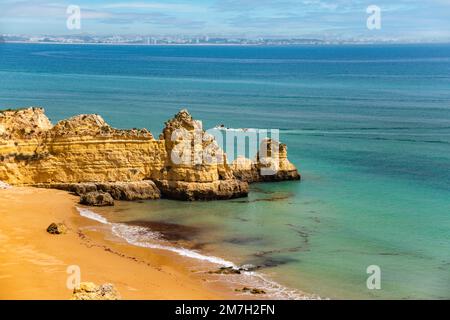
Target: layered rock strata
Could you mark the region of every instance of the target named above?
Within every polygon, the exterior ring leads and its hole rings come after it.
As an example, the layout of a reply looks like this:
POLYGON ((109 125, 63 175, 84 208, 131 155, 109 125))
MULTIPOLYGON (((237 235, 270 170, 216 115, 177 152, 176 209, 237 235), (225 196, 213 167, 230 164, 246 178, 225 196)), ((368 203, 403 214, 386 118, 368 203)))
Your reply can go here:
POLYGON ((271 139, 264 139, 261 143, 258 153, 254 161, 241 156, 236 159, 232 164, 233 173, 236 179, 250 183, 259 182, 276 182, 290 180, 300 180, 301 178, 296 167, 288 160, 287 153, 287 146, 271 139))
POLYGON ((41 108, 31 108, 17 111, 8 111, 0 113, 0 146, 0 180, 15 185, 27 185, 64 183, 138 181, 154 178, 164 166, 166 156, 164 142, 156 139, 146 130, 118 130, 111 127, 99 115, 81 115, 59 122, 53 127, 41 108))
POLYGON ((13 185, 28 185, 63 189, 82 195, 91 192, 107 192, 116 200, 128 200, 157 199, 163 197, 184 200, 201 200, 228 199, 247 196, 248 192, 248 182, 299 179, 298 171, 287 159, 286 146, 269 140, 267 144, 279 151, 279 157, 268 156, 260 156, 254 161, 239 159, 231 164, 227 163, 226 156, 213 137, 204 131, 200 121, 194 120, 187 110, 182 110, 172 119, 167 122, 159 139, 155 139, 147 129, 120 130, 111 127, 98 115, 79 115, 53 125, 40 108, 0 111, 0 181, 13 185), (270 176, 260 175, 265 167, 275 167, 279 169, 270 176))
POLYGON ((213 137, 209 135, 203 130, 201 122, 194 120, 187 110, 182 110, 172 119, 166 122, 164 130, 159 138, 165 142, 167 156, 165 166, 161 171, 160 178, 155 181, 164 196, 180 200, 207 200, 214 199, 221 200, 248 196, 248 183, 235 179, 231 168, 227 163, 226 156, 213 137))
POLYGON ((109 193, 114 200, 130 201, 156 199, 161 198, 161 193, 153 181, 145 180, 144 181, 126 182, 103 182, 73 183, 61 183, 39 184, 34 185, 35 187, 56 189, 68 191, 79 196, 89 193, 96 192, 109 193))

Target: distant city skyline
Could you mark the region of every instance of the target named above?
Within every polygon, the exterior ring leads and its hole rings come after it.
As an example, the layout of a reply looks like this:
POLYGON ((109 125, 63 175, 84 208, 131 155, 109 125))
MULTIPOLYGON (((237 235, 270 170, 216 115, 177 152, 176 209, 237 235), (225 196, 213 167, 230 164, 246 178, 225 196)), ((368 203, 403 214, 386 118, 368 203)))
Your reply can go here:
POLYGON ((110 35, 143 35, 208 36, 250 38, 302 38, 328 40, 361 40, 410 42, 421 41, 450 41, 450 0, 399 0, 395 1, 381 0, 330 0, 192 0, 188 1, 178 0, 161 1, 85 0, 54 1, 42 0, 2 0, 0 4, 0 34, 53 35, 67 36, 79 34, 85 34, 101 36, 110 35), (365 11, 371 4, 381 8, 381 29, 369 30, 366 25, 366 20, 371 15, 365 11), (69 15, 66 9, 71 5, 79 6, 81 10, 81 29, 70 30, 66 25, 69 15))

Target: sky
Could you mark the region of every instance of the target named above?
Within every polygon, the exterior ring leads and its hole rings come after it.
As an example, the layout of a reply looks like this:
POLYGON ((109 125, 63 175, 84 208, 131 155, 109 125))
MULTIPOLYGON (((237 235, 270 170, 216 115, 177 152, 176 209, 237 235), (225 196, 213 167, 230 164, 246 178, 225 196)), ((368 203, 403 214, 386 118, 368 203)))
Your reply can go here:
POLYGON ((0 34, 57 35, 78 34, 83 33, 97 35, 172 35, 246 37, 294 37, 329 39, 395 39, 409 41, 437 40, 450 41, 450 0, 216 0, 138 0, 134 1, 114 0, 49 0, 0 0, 0 34), (69 5, 78 5, 81 10, 81 30, 69 30, 66 25, 68 15, 66 11, 69 5), (377 5, 381 10, 381 29, 368 30, 366 23, 369 14, 365 11, 369 5, 377 5))

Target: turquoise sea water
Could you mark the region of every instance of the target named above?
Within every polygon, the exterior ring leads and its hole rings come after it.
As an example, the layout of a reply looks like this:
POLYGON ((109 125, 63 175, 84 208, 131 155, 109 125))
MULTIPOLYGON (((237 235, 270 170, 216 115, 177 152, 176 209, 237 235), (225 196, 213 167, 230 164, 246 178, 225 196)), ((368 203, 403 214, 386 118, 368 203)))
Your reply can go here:
POLYGON ((199 250, 238 263, 262 266, 261 271, 284 285, 331 298, 450 298, 450 45, 261 47, 156 47, 0 44, 0 109, 35 105, 44 106, 53 122, 80 113, 100 113, 111 125, 122 128, 147 127, 157 137, 166 120, 184 106, 208 128, 222 123, 230 127, 281 128, 281 140, 288 144, 290 161, 298 165, 304 181, 253 185, 250 198, 222 202, 182 203, 167 200, 138 203, 122 203, 104 214, 108 220, 163 228, 174 224, 186 227, 183 237, 199 250), (381 290, 368 290, 366 269, 370 264, 381 267, 381 290))

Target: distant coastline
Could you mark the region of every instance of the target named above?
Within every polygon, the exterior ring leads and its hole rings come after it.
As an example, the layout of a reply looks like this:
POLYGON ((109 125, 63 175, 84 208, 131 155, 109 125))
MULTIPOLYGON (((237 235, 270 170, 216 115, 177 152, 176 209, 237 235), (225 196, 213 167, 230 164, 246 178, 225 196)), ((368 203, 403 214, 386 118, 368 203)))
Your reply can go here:
POLYGON ((190 43, 159 43, 155 44, 139 43, 106 43, 84 42, 48 42, 16 41, 0 41, 0 44, 19 44, 42 45, 82 45, 86 46, 90 45, 95 46, 127 46, 150 47, 285 47, 308 46, 316 46, 320 47, 333 46, 380 46, 384 45, 388 46, 390 45, 395 46, 428 45, 450 45, 450 41, 428 42, 335 42, 313 43, 278 44, 247 43, 190 43))
POLYGON ((270 45, 254 44, 180 44, 176 43, 170 44, 155 44, 133 43, 98 43, 82 42, 78 43, 58 42, 41 42, 19 41, 4 41, 0 43, 1 44, 36 44, 49 45, 53 44, 58 45, 87 45, 110 46, 142 46, 149 47, 170 46, 174 46, 178 47, 183 46, 204 47, 213 46, 225 46, 229 47, 240 46, 249 46, 253 47, 258 46, 268 46, 270 45))

